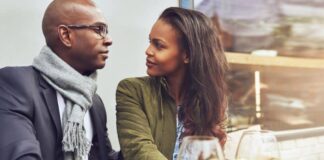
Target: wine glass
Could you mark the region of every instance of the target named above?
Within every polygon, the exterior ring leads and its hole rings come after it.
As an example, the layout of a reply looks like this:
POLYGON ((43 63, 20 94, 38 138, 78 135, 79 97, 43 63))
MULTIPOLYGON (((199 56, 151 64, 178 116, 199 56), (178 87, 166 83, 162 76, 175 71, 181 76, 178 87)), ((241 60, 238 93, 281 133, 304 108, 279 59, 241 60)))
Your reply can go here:
POLYGON ((280 159, 280 155, 276 138, 273 133, 274 132, 263 130, 261 130, 257 131, 244 131, 240 140, 236 154, 236 160, 278 160, 280 159))
POLYGON ((216 137, 202 136, 186 136, 188 137, 184 137, 177 159, 178 160, 224 160, 224 157, 222 149, 217 138, 216 137))

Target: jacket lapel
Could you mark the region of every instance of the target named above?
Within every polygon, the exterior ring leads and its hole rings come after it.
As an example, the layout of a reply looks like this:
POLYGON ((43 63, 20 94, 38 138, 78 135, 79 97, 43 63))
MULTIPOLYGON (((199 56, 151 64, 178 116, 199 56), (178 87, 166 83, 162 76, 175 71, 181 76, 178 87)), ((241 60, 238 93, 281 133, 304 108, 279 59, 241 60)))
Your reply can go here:
POLYGON ((95 107, 93 106, 92 106, 89 111, 90 113, 90 115, 93 127, 93 135, 97 135, 96 134, 100 133, 100 129, 98 123, 100 123, 99 115, 98 115, 95 107))
MULTIPOLYGON (((56 91, 42 78, 40 74, 39 75, 39 80, 41 88, 41 92, 49 112, 49 114, 51 118, 55 125, 57 137, 57 141, 61 141, 63 137, 63 134, 62 130, 60 117, 58 104, 57 99, 56 91)), ((93 105, 89 110, 92 123, 93 127, 93 132, 94 138, 96 135, 96 141, 98 148, 97 153, 100 155, 96 155, 102 159, 107 159, 106 152, 108 152, 104 149, 106 149, 105 128, 103 128, 105 124, 102 125, 103 120, 100 114, 100 110, 98 110, 100 103, 98 105, 98 102, 94 99, 93 105)))
POLYGON ((56 91, 42 78, 39 74, 39 78, 40 86, 42 87, 41 91, 46 103, 46 107, 47 107, 51 118, 55 125, 56 130, 57 134, 58 141, 61 141, 62 139, 62 131, 60 117, 58 105, 56 91))
POLYGON ((93 126, 93 134, 96 141, 93 141, 94 145, 97 145, 98 148, 97 153, 99 158, 97 159, 108 159, 107 154, 108 154, 106 148, 106 140, 105 135, 106 137, 105 129, 103 128, 105 124, 102 124, 102 118, 100 114, 100 110, 98 110, 100 104, 96 101, 96 98, 94 98, 93 105, 90 109, 90 113, 91 119, 93 126), (96 139, 95 137, 96 135, 96 139))

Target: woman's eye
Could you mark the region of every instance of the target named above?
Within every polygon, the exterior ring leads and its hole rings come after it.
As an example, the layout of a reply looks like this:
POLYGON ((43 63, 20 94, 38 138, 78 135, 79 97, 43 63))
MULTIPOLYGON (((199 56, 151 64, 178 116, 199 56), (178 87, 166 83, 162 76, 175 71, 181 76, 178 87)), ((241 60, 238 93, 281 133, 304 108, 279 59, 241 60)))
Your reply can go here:
POLYGON ((164 45, 160 43, 160 42, 153 39, 154 40, 149 39, 149 43, 153 45, 155 48, 160 49, 164 48, 164 45))
POLYGON ((160 49, 163 48, 163 45, 157 42, 156 45, 155 43, 156 48, 160 49))

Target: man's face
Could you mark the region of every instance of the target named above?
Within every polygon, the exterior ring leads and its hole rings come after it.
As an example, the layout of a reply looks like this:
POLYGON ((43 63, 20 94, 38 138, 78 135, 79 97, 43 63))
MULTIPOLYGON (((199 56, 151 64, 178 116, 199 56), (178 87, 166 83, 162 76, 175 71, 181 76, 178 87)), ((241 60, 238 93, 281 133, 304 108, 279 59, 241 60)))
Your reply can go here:
POLYGON ((107 25, 105 19, 102 14, 100 10, 99 10, 94 7, 88 7, 83 9, 81 13, 73 17, 75 19, 73 24, 68 24, 72 26, 83 25, 91 25, 91 27, 83 28, 76 28, 70 27, 71 37, 71 45, 69 54, 69 58, 72 63, 72 65, 76 69, 83 74, 88 74, 94 72, 95 70, 103 68, 105 66, 105 62, 108 57, 108 51, 109 53, 108 46, 112 45, 112 40, 102 31, 107 25))

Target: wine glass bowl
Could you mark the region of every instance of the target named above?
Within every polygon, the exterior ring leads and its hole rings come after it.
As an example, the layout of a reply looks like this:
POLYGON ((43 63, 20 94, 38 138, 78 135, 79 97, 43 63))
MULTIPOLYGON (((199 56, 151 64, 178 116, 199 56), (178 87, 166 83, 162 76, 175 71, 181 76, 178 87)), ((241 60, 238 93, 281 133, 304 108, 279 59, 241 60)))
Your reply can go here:
POLYGON ((177 160, 224 160, 224 157, 222 149, 217 138, 216 137, 202 136, 186 136, 188 137, 184 137, 183 142, 182 142, 177 160))
POLYGON ((243 132, 243 133, 240 140, 236 154, 236 160, 278 160, 280 159, 280 155, 278 145, 276 138, 273 133, 273 132, 265 130, 259 130, 257 131, 247 131, 243 132))

